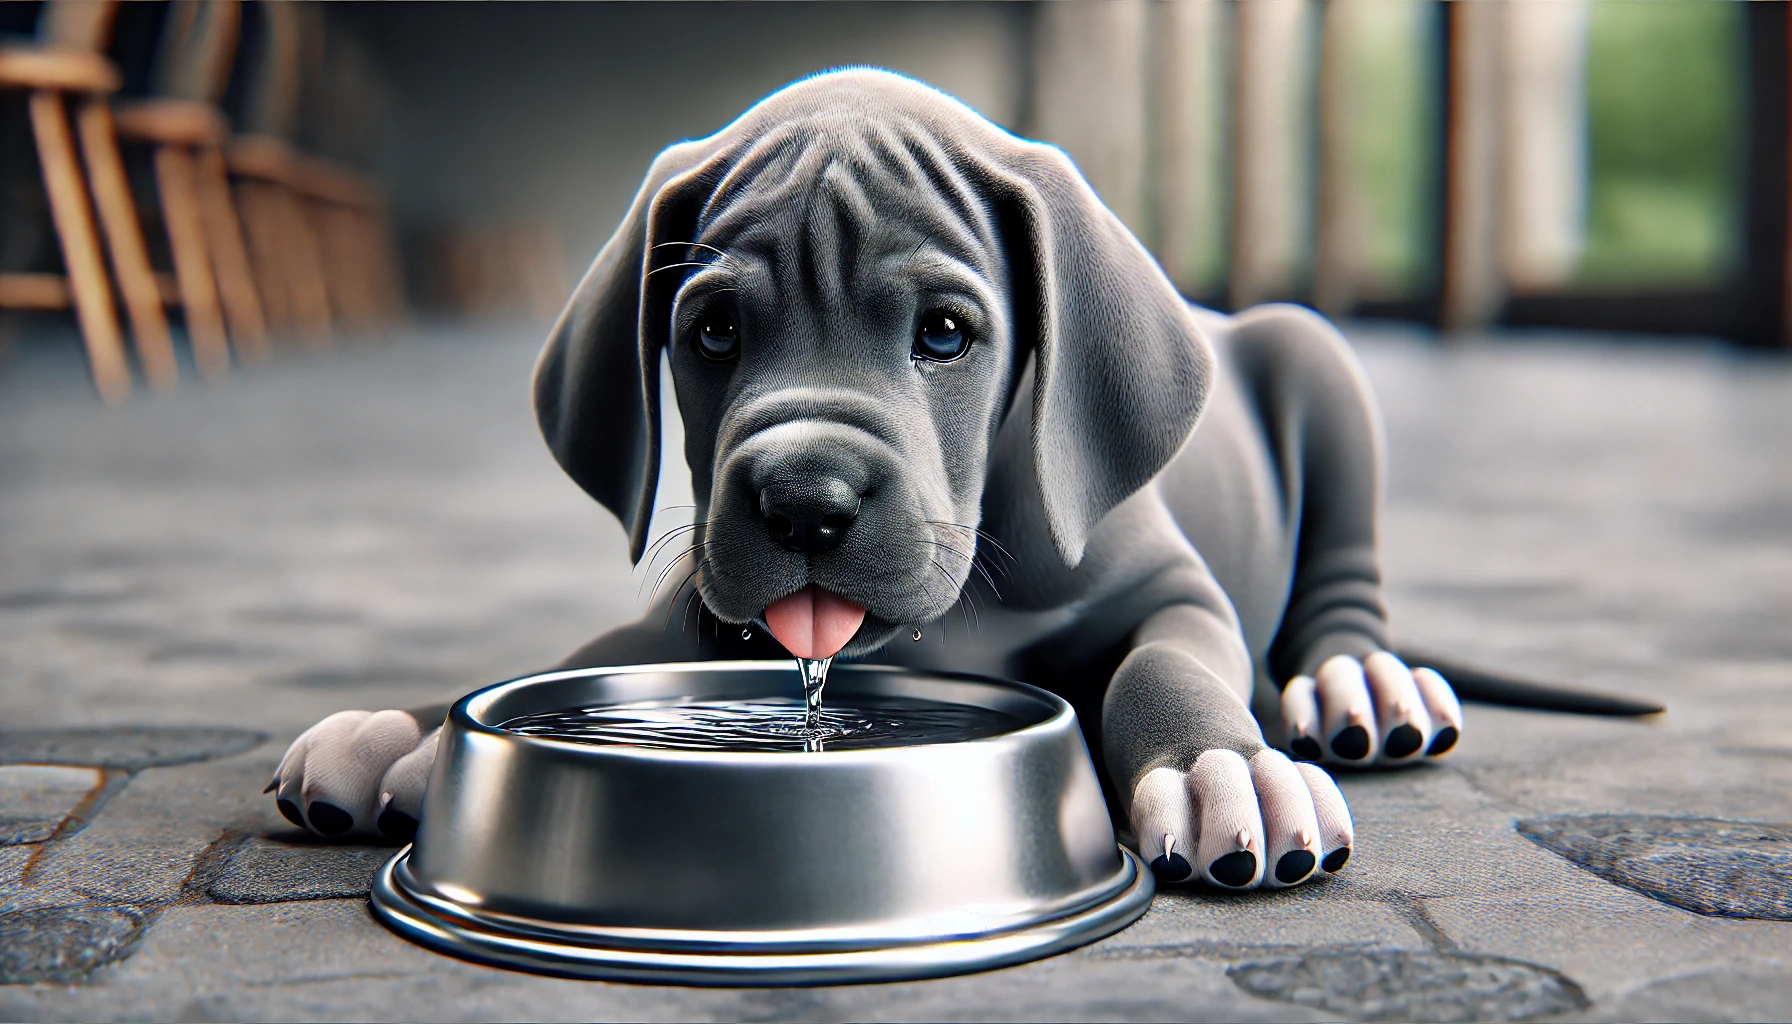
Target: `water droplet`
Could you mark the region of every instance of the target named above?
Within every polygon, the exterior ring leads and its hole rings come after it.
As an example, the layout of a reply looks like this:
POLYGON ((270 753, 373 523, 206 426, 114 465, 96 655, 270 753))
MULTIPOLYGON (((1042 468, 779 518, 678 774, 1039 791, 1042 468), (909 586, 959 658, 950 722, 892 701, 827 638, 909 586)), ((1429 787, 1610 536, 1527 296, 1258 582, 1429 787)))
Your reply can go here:
POLYGON ((918 642, 922 640, 923 636, 923 632, 919 627, 915 627, 912 631, 911 636, 911 640, 918 642))
POLYGON ((750 628, 744 628, 741 632, 741 640, 750 640, 754 634, 750 628))

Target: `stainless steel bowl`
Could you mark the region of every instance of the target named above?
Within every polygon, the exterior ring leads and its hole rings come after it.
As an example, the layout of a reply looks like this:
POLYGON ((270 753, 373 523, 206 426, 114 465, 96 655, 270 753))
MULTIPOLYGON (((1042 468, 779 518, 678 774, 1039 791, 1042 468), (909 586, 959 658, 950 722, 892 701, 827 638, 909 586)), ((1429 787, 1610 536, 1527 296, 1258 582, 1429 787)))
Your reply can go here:
POLYGON ((1027 723, 1014 731, 982 740, 871 750, 774 753, 698 752, 581 744, 510 733, 496 726, 519 716, 580 706, 681 696, 722 699, 801 693, 794 662, 717 662, 554 672, 494 685, 457 702, 444 729, 416 840, 382 869, 372 890, 375 910, 394 931, 438 950, 494 964, 575 976, 726 985, 830 983, 939 976, 1022 962, 1090 942, 1125 927, 1145 911, 1155 890, 1150 872, 1118 844, 1073 710, 1054 694, 1015 683, 878 666, 836 665, 826 694, 911 697, 998 709, 1027 723))

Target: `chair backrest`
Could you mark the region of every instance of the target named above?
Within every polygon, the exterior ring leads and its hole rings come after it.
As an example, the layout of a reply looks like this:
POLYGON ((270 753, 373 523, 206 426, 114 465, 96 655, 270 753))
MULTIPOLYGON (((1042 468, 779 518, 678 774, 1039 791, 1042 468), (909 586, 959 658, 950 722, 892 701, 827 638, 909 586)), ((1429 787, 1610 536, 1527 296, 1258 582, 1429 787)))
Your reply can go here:
POLYGON ((120 0, 48 0, 41 8, 38 18, 36 36, 39 42, 60 48, 102 53, 109 46, 120 0))
POLYGON ((239 129, 245 132, 292 140, 297 129, 299 86, 301 67, 301 4, 292 0, 261 0, 255 5, 261 19, 252 52, 245 54, 248 64, 239 129))
POLYGON ((151 87, 155 95, 214 103, 220 102, 228 85, 237 50, 242 12, 240 0, 173 0, 156 51, 151 87))

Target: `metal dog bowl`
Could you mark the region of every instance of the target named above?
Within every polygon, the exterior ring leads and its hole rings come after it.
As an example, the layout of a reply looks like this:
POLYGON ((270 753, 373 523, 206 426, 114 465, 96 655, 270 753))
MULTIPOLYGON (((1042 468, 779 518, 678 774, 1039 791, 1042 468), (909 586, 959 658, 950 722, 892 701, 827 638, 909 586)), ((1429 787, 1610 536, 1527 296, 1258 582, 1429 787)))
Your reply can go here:
POLYGON ((734 699, 801 693, 793 662, 720 662, 555 672, 498 684, 459 700, 444 728, 416 839, 381 870, 373 886, 374 910, 395 932, 437 950, 500 966, 582 977, 722 985, 782 985, 908 979, 976 971, 1051 955, 1112 934, 1143 914, 1154 892, 1152 876, 1116 839, 1072 708, 1050 693, 1020 684, 878 666, 836 665, 826 696, 907 697, 1000 710, 1021 720, 1019 728, 986 739, 882 749, 805 752, 698 752, 584 744, 522 735, 496 727, 523 715, 591 705, 671 698, 734 699))

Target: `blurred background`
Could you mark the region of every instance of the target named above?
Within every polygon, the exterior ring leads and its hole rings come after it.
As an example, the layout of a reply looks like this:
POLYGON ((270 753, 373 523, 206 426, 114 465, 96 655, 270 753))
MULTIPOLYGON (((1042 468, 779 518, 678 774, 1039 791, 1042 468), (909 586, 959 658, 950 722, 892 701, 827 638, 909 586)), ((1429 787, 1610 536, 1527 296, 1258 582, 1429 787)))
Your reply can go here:
POLYGON ((828 67, 866 63, 907 73, 953 93, 1009 129, 1062 145, 1190 298, 1227 310, 1274 298, 1305 302, 1339 318, 1392 318, 1451 330, 1533 325, 1712 336, 1765 347, 1788 339, 1788 18, 1785 4, 1614 0, 1103 0, 1099 2, 492 4, 48 0, 0 3, 0 337, 78 327, 101 395, 118 401, 136 381, 167 388, 187 365, 212 376, 278 348, 377 336, 410 319, 549 318, 622 213, 652 155, 674 140, 711 133, 777 85, 828 67))

